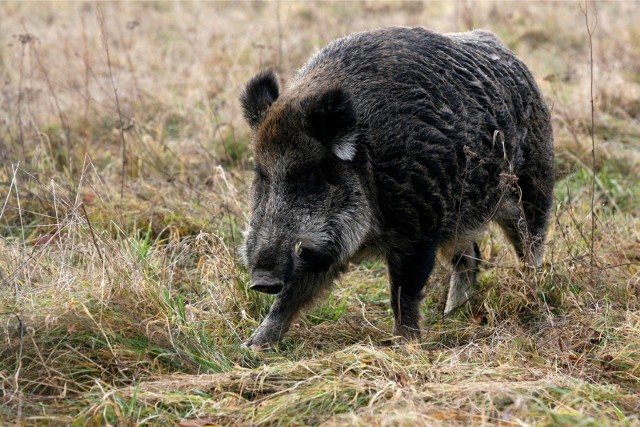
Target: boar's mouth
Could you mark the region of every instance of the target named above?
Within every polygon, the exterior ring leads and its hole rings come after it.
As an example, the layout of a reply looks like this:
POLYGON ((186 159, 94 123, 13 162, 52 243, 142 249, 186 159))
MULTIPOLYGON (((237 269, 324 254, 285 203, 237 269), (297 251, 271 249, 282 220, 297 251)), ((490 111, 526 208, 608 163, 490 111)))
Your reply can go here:
POLYGON ((268 294, 277 294, 284 288, 284 283, 279 279, 273 276, 271 272, 265 271, 256 271, 253 276, 251 282, 250 289, 256 291, 268 294))

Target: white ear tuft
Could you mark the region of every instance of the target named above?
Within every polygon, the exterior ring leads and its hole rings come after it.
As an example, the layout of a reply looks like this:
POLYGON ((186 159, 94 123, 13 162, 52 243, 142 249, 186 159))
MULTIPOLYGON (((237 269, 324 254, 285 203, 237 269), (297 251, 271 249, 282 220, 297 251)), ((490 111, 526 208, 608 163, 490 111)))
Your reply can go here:
POLYGON ((347 137, 338 141, 332 145, 331 150, 338 158, 344 161, 352 161, 356 154, 356 145, 354 139, 349 137, 347 137))

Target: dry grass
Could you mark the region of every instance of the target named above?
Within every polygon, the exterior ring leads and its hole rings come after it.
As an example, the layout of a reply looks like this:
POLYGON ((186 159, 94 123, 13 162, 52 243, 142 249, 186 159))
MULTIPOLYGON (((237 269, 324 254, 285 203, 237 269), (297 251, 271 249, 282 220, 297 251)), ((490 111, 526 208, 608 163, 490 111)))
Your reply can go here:
POLYGON ((445 425, 639 425, 640 401, 640 119, 640 53, 637 3, 600 3, 594 40, 596 169, 594 265, 591 261, 591 171, 588 39, 578 3, 386 3, 137 3, 101 4, 104 27, 99 24, 97 4, 1 3, 0 33, 0 424, 151 425, 445 425), (248 277, 236 256, 247 211, 247 184, 250 177, 250 136, 236 99, 243 83, 261 67, 272 66, 287 80, 313 51, 339 35, 385 25, 421 25, 447 32, 479 27, 494 30, 529 64, 553 107, 557 154, 557 201, 544 270, 536 276, 520 271, 503 237, 492 228, 481 244, 486 270, 481 274, 482 307, 442 319, 439 312, 447 270, 439 270, 423 306, 425 334, 422 344, 393 345, 384 265, 374 259, 352 269, 335 288, 329 300, 299 321, 277 351, 255 354, 239 346, 268 310, 270 299, 246 290, 248 277))

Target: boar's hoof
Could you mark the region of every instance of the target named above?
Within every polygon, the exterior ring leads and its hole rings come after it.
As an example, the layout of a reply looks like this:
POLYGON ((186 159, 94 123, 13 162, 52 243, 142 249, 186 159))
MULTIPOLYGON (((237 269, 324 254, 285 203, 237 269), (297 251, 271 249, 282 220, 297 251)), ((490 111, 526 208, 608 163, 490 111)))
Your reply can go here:
POLYGON ((461 307, 466 303, 472 301, 474 293, 473 290, 473 282, 467 281, 452 281, 448 291, 445 307, 443 313, 445 316, 457 309, 461 307))
POLYGON ((243 345, 243 346, 253 351, 266 351, 273 348, 277 345, 278 341, 274 341, 270 340, 262 334, 253 334, 243 345))
POLYGON ((250 350, 257 352, 268 350, 268 349, 272 346, 263 344, 255 343, 254 344, 252 340, 248 340, 247 342, 243 343, 243 347, 247 348, 250 350))
POLYGON ((397 344, 402 344, 412 342, 418 342, 421 338, 421 330, 418 325, 411 326, 399 325, 395 325, 393 334, 397 344))
POLYGON ((251 336, 243 345, 254 351, 262 351, 274 348, 278 343, 288 328, 288 323, 279 322, 267 317, 263 323, 257 328, 251 336))

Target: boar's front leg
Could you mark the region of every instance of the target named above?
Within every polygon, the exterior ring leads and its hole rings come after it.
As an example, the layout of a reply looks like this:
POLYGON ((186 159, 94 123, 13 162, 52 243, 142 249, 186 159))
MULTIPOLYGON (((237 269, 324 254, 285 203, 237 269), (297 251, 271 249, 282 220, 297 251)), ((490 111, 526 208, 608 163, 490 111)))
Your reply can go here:
POLYGON ((281 293, 276 298, 267 316, 251 336, 244 344, 244 345, 253 350, 259 351, 279 342, 284 335, 288 330, 299 308, 294 309, 288 302, 286 297, 281 293))
POLYGON ((408 251, 406 249, 399 253, 391 253, 387 257, 391 288, 391 303, 394 316, 394 335, 402 337, 408 340, 415 340, 420 338, 420 320, 419 305, 423 295, 423 289, 434 264, 436 249, 436 245, 430 242, 408 251))
POLYGON ((280 341, 302 309, 311 305, 318 295, 328 288, 337 274, 335 269, 331 267, 329 271, 316 274, 308 274, 298 282, 284 287, 282 291, 278 293, 268 315, 245 343, 246 346, 253 350, 262 350, 276 344, 280 341))

